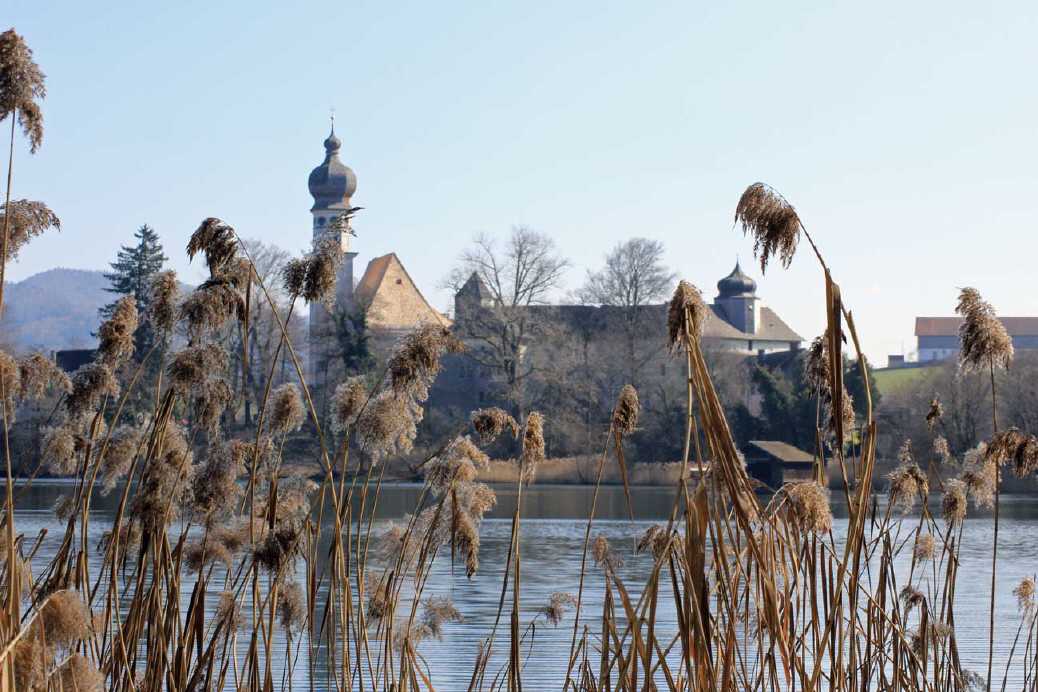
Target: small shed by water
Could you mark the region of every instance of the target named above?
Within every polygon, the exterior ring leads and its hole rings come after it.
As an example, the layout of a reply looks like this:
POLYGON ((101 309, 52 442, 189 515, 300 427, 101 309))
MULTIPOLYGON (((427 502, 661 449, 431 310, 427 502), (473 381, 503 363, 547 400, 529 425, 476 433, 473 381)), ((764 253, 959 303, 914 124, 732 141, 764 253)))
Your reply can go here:
POLYGON ((744 455, 749 475, 769 487, 775 489, 779 488, 784 482, 809 480, 813 480, 814 460, 813 455, 785 442, 769 440, 752 440, 744 447, 744 455))

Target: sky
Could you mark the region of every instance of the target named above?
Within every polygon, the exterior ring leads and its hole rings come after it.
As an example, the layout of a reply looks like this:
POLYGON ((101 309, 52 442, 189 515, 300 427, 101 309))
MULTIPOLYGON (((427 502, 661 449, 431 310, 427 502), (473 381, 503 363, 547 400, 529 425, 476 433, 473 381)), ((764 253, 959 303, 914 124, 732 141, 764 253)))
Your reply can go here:
POLYGON ((615 244, 639 235, 664 242, 668 267, 712 296, 737 259, 758 282, 758 295, 807 340, 824 330, 824 285, 820 267, 804 244, 790 268, 754 266, 751 240, 732 224, 735 205, 747 184, 766 181, 792 202, 826 258, 873 363, 914 350, 914 316, 952 314, 959 287, 976 285, 1003 315, 1038 315, 1032 276, 1038 241, 1038 92, 1033 85, 1038 53, 1038 4, 1031 2, 590 2, 253 2, 100 3, 6 0, 0 21, 22 33, 47 77, 44 144, 35 156, 21 139, 15 150, 13 197, 45 200, 62 220, 62 232, 36 239, 7 270, 14 281, 54 266, 103 269, 143 222, 155 227, 184 282, 199 281, 205 269, 182 252, 189 235, 205 216, 219 216, 247 236, 302 253, 312 237, 307 175, 321 160, 332 107, 345 161, 357 173, 357 275, 372 257, 395 251, 433 305, 446 311, 452 302, 441 282, 477 232, 503 237, 518 223, 550 235, 572 264, 559 295, 576 289, 615 244))

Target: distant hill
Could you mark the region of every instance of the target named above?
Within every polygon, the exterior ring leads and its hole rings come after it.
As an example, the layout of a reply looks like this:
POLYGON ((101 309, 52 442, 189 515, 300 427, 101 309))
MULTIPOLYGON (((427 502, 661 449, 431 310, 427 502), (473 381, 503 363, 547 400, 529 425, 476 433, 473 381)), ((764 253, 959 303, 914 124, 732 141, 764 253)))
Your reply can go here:
POLYGON ((0 343, 17 351, 35 349, 46 351, 76 348, 93 348, 97 340, 90 334, 98 328, 98 309, 116 297, 104 290, 109 284, 100 271, 56 268, 33 275, 21 281, 7 284, 4 291, 4 313, 0 321, 0 343))

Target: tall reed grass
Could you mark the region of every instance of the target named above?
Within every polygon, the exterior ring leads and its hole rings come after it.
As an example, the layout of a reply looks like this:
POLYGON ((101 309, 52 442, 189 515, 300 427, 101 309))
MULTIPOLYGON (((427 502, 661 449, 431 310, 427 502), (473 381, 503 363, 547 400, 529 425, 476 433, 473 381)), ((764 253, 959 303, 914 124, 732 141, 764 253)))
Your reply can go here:
MULTIPOLYGON (((384 534, 374 530, 386 459, 410 450, 443 355, 465 347, 441 326, 422 325, 400 342, 381 378, 368 388, 357 378, 337 385, 326 431, 281 315, 282 344, 296 370, 296 381, 266 390, 254 435, 248 440, 226 439, 219 420, 238 395, 228 389, 227 356, 214 338, 229 322, 250 319, 243 295, 255 283, 277 311, 232 226, 207 218, 192 237, 188 253, 204 256, 211 277, 189 296, 179 298, 172 274, 158 276, 149 314, 139 315, 131 298, 122 300, 101 328, 99 355, 66 383, 36 362, 8 369, 13 402, 66 386, 61 422, 46 434, 47 463, 74 474, 77 483, 61 509, 64 534, 55 558, 35 574, 27 567, 41 540, 18 533, 8 512, 3 581, 8 608, 3 653, 7 689, 207 689, 272 690, 290 683, 296 665, 327 665, 321 673, 339 689, 435 689, 421 643, 463 616, 448 600, 424 594, 435 561, 458 563, 469 579, 480 579, 480 524, 496 497, 478 478, 491 464, 483 448, 501 435, 514 436, 522 448, 514 481, 517 501, 496 617, 471 663, 471 689, 521 689, 533 623, 522 620, 523 493, 544 462, 543 418, 536 411, 520 422, 498 408, 475 411, 469 425, 419 465, 426 481, 413 514, 384 534), (155 350, 132 361, 133 333, 142 319, 166 335, 179 327, 190 341, 166 357, 152 412, 140 425, 125 424, 121 413, 155 350), (320 481, 295 474, 281 455, 286 436, 308 424, 319 442, 320 481), (103 492, 119 492, 114 520, 99 544, 90 541, 91 502, 103 492), (112 373, 134 371, 122 387, 112 373), (508 657, 505 667, 494 668, 495 652, 508 657), (350 458, 361 449, 371 464, 350 458), (178 423, 186 410, 193 424, 178 423)), ((648 530, 636 543, 654 562, 644 584, 624 584, 616 554, 594 530, 598 491, 606 472, 630 483, 623 445, 641 417, 636 391, 626 386, 619 394, 608 438, 596 462, 585 465, 596 480, 575 594, 555 593, 537 615, 554 624, 573 618, 567 670, 558 687, 577 690, 718 689, 967 689, 981 678, 961 666, 954 633, 958 553, 968 501, 996 507, 1002 466, 1030 475, 1038 464, 1038 439, 1014 429, 1003 431, 969 459, 961 478, 943 484, 942 517, 927 510, 930 479, 907 446, 889 482, 890 501, 880 513, 873 488, 876 426, 867 390, 860 439, 849 445, 852 421, 842 378, 845 340, 864 369, 854 320, 820 253, 790 205, 765 186, 755 185, 741 199, 737 218, 755 237, 760 257, 790 260, 801 235, 809 240, 822 269, 827 331, 811 350, 809 367, 819 396, 818 445, 815 480, 787 483, 764 505, 744 469, 704 360, 700 336, 707 311, 697 288, 680 283, 668 311, 670 347, 686 363, 687 413, 683 447, 669 520, 648 530), (826 465, 846 479, 838 499, 849 507, 849 532, 840 542, 834 537, 826 465), (602 612, 585 611, 590 580, 605 592, 602 612), (662 608, 677 615, 677 633, 667 635, 656 624, 662 608), (911 561, 908 582, 899 582, 893 564, 903 556, 911 561)), ((322 243, 286 271, 286 288, 302 300, 322 300, 334 291, 335 245, 322 243)), ((1010 660, 1030 689, 1037 685, 1034 581, 1012 586, 1023 615, 1010 660)), ((970 323, 982 345, 963 352, 1005 365, 1004 342, 970 323)), ((927 420, 940 419, 940 402, 934 401, 927 420)))
MULTIPOLYGON (((434 690, 422 643, 465 616, 447 599, 425 594, 434 563, 462 565, 466 579, 480 579, 480 527, 496 496, 479 478, 491 464, 483 449, 501 435, 513 436, 522 449, 513 481, 517 496, 495 618, 468 666, 471 690, 521 690, 536 622, 522 619, 523 493, 544 463, 544 418, 535 411, 519 422, 500 408, 474 411, 468 424, 419 465, 426 480, 412 514, 384 533, 374 531, 387 459, 410 452, 442 357, 465 346, 441 326, 421 325, 401 341, 380 378, 337 383, 327 428, 287 329, 293 310, 282 315, 233 227, 210 217, 192 234, 187 254, 204 258, 210 277, 183 299, 172 272, 157 276, 147 315, 127 297, 101 326, 97 359, 67 379, 40 358, 0 358, 0 392, 7 472, 3 540, 0 690, 267 690, 291 688, 298 667, 305 664, 312 689, 320 672, 336 690, 434 690), (17 531, 7 429, 20 402, 60 391, 59 418, 42 443, 47 465, 76 479, 58 509, 60 547, 42 570, 29 567, 44 538, 17 531), (240 396, 229 384, 228 357, 215 338, 222 328, 252 318, 251 287, 259 287, 282 335, 271 363, 243 363, 242 368, 275 368, 285 352, 295 372, 294 381, 265 391, 250 439, 228 439, 221 416, 240 396), (318 480, 297 473, 283 455, 286 437, 306 425, 317 441, 318 480), (127 423, 123 410, 153 360, 163 360, 149 416, 127 423), (142 319, 160 336, 187 334, 187 343, 176 352, 133 353, 133 335, 142 319), (112 491, 118 508, 100 543, 91 537, 92 501, 112 491)), ((636 390, 622 388, 602 450, 587 470, 596 478, 591 510, 586 520, 576 594, 554 593, 534 617, 556 625, 573 619, 565 673, 556 683, 563 690, 873 689, 958 690, 999 682, 992 659, 996 579, 991 579, 991 639, 986 677, 963 668, 954 629, 962 529, 969 502, 996 509, 992 565, 997 569, 999 487, 1003 466, 1026 476, 1038 468, 1038 439, 1015 429, 1002 430, 969 457, 959 478, 942 483, 941 517, 928 511, 930 479, 906 446, 900 466, 890 475, 889 501, 880 512, 875 491, 877 425, 868 388, 856 422, 843 381, 845 346, 868 384, 855 321, 823 256, 791 204, 759 182, 745 190, 735 218, 752 237, 763 270, 774 257, 787 267, 805 238, 819 264, 826 332, 810 351, 809 369, 819 400, 814 480, 787 483, 764 504, 746 473, 704 358, 701 336, 707 309, 697 288, 681 281, 669 306, 667 330, 674 356, 685 360, 686 408, 684 445, 668 519, 637 538, 637 547, 653 559, 644 583, 625 584, 618 555, 594 529, 599 489, 607 473, 631 484, 623 446, 641 417, 636 390), (844 539, 834 537, 827 467, 837 469, 850 519, 844 539), (585 609, 590 581, 605 594, 600 612, 585 609), (656 623, 663 608, 675 613, 678 632, 669 635, 656 623), (899 581, 893 565, 910 560, 908 581, 899 581)), ((42 76, 14 31, 0 37, 5 82, 0 85, 0 120, 20 118, 34 150, 42 136, 42 76)), ((990 370, 1010 364, 1011 344, 980 294, 968 288, 961 296, 963 365, 990 370)), ((295 301, 326 302, 333 298, 341 248, 329 239, 286 268, 283 288, 295 301)), ((1027 689, 1038 689, 1038 636, 1033 578, 1011 586, 1022 615, 1000 683, 1004 690, 1011 668, 1027 689)), ((47 209, 10 202, 10 162, 2 247, 3 261, 23 241, 57 222, 47 209)), ((934 455, 947 455, 947 444, 934 435, 934 455)), ((926 420, 940 419, 940 402, 934 401, 926 420)))

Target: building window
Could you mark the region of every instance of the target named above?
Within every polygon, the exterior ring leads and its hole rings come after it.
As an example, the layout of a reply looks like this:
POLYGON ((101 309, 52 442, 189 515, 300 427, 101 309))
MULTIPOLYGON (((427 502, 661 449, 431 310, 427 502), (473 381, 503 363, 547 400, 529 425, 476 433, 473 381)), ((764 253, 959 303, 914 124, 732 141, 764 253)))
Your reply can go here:
POLYGON ((323 227, 326 223, 326 219, 323 217, 319 217, 317 221, 317 223, 319 227, 323 227))

